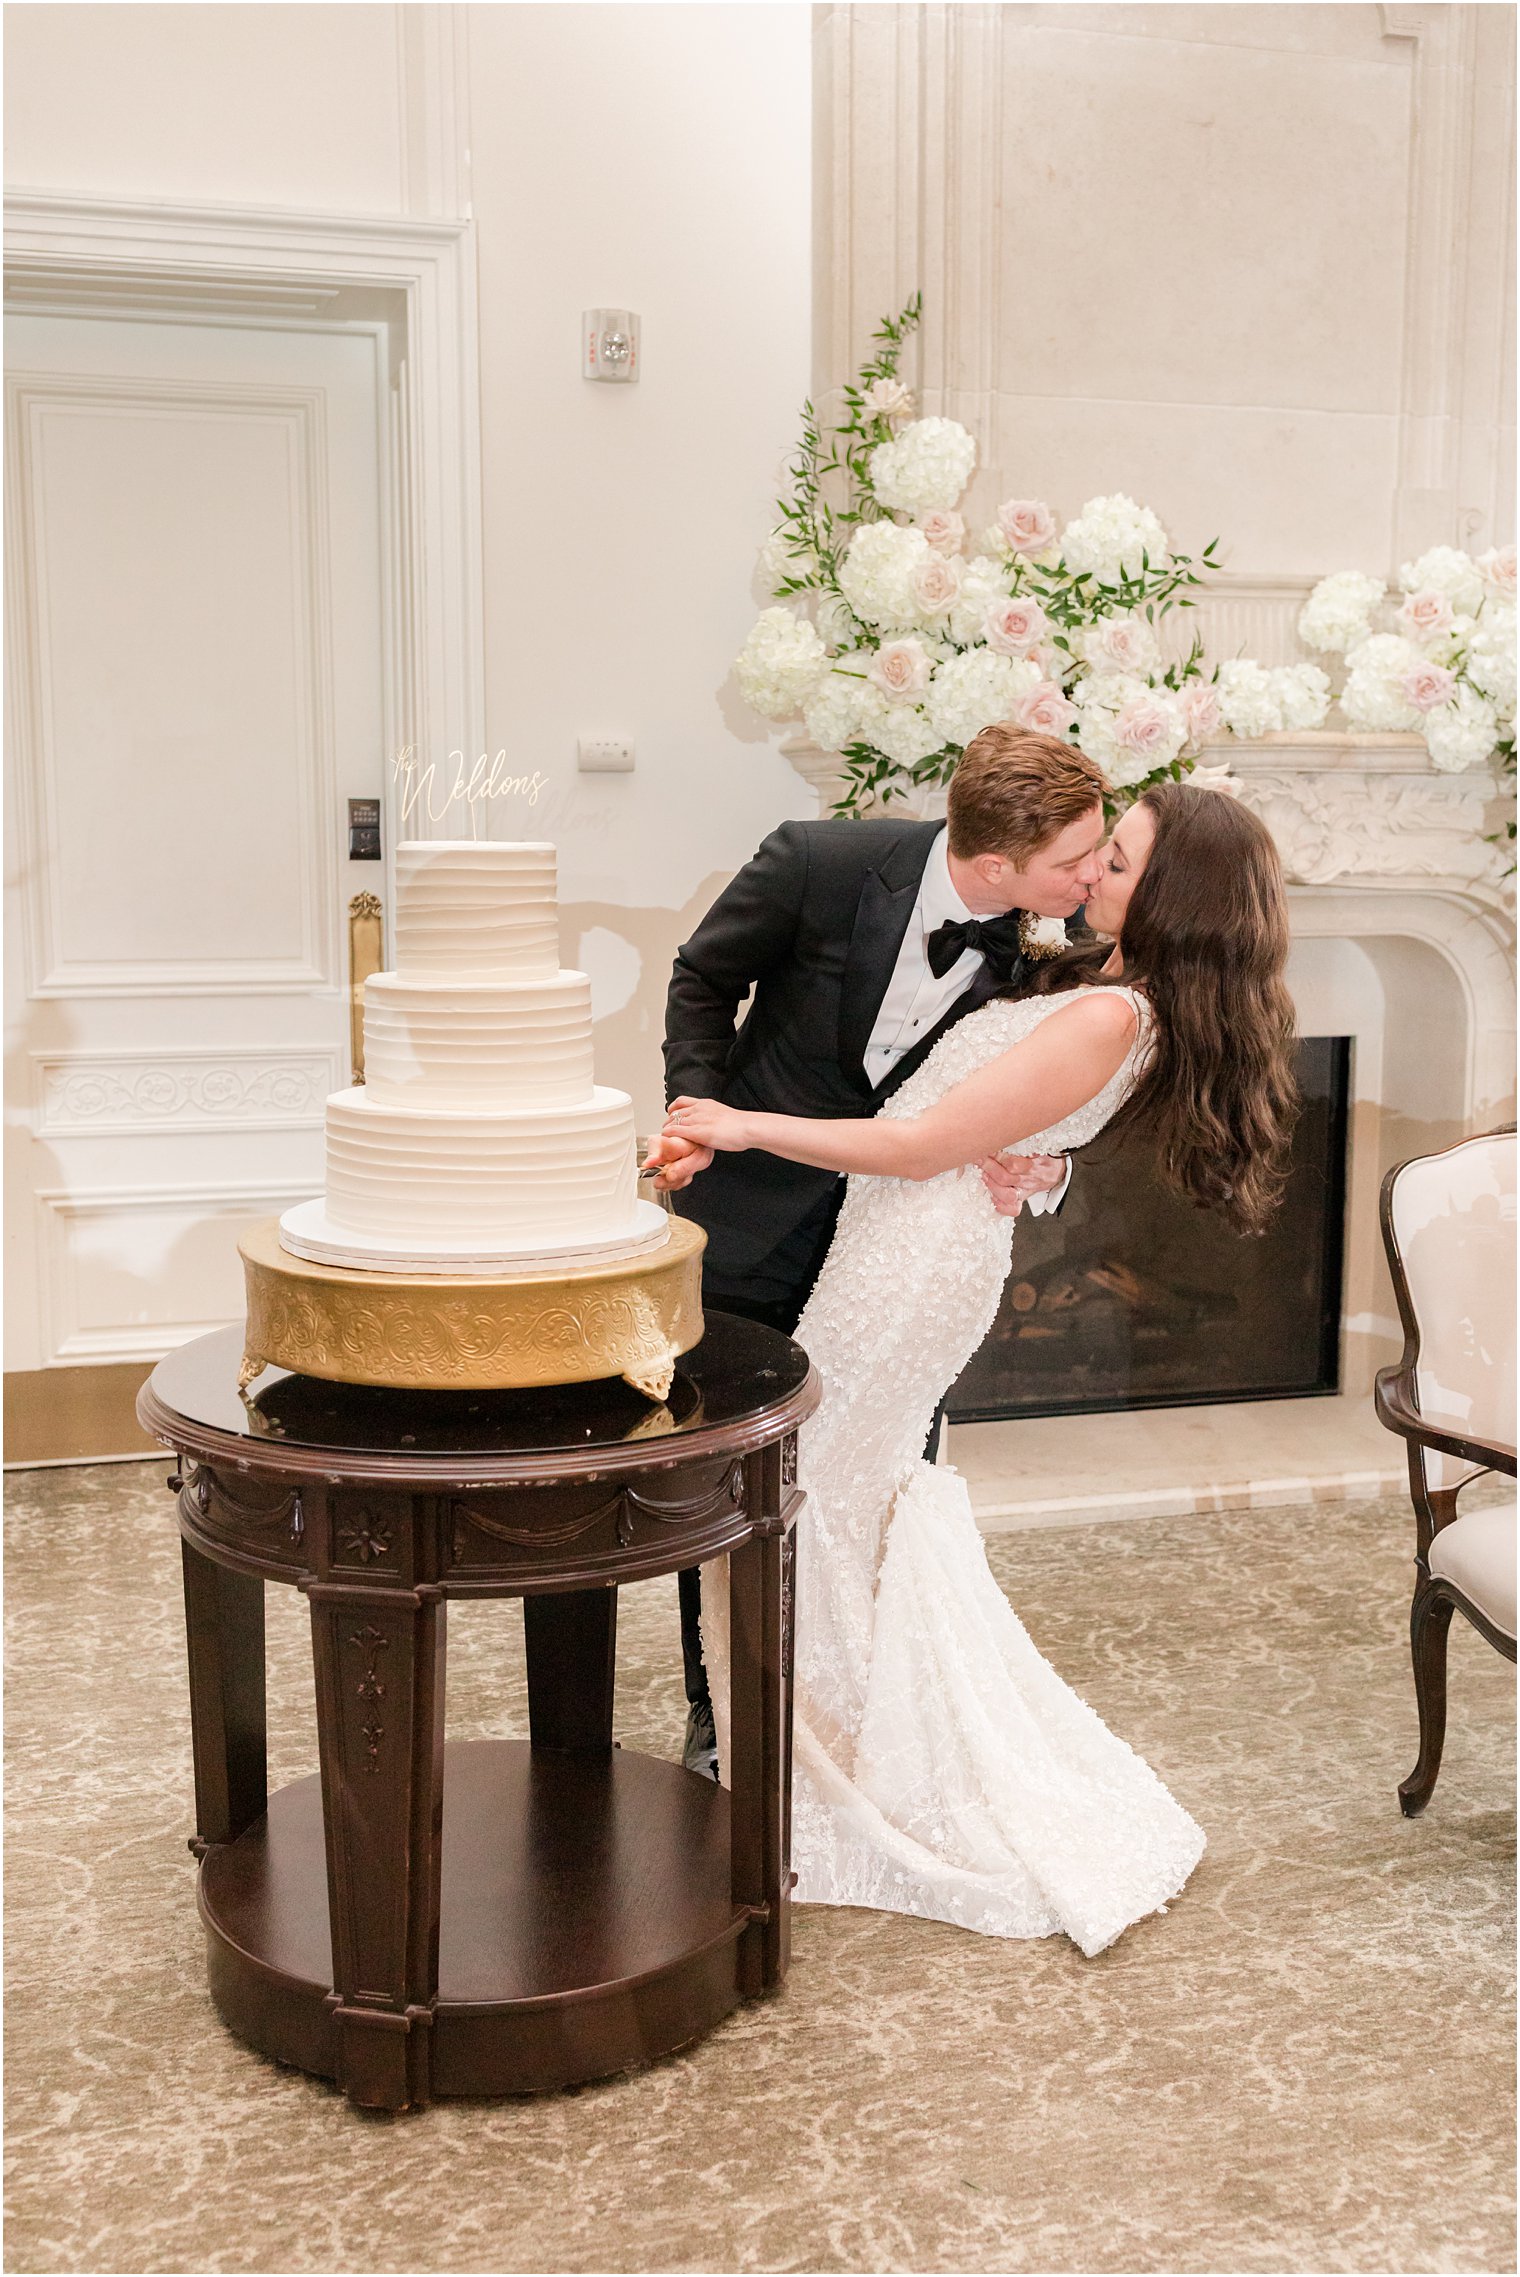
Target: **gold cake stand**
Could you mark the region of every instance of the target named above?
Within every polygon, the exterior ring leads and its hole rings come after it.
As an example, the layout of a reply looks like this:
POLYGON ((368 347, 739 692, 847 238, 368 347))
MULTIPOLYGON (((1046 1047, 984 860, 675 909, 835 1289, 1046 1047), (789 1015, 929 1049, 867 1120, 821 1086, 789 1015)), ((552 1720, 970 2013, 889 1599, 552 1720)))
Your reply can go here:
POLYGON ((706 1235, 689 1221, 671 1214, 666 1243, 620 1260, 563 1267, 554 1273, 506 1278, 412 1276, 326 1266, 299 1257, 281 1247, 277 1218, 259 1222, 238 1243, 245 1269, 247 1319, 240 1391, 269 1365, 329 1380, 406 1389, 478 1389, 539 1387, 621 1376, 650 1399, 664 1401, 671 1387, 676 1359, 702 1339, 700 1266, 706 1235))

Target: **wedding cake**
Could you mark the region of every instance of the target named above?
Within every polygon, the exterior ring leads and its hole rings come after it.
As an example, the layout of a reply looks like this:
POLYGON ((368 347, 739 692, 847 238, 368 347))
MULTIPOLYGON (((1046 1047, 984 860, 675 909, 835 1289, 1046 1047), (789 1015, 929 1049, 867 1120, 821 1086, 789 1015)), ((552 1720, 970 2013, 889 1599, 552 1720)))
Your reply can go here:
POLYGON ((364 1082, 330 1096, 326 1109, 326 1193, 280 1219, 282 1246, 319 1263, 425 1273, 509 1273, 631 1255, 666 1239, 666 1213, 638 1197, 633 1107, 627 1094, 594 1082, 589 978, 559 965, 555 849, 549 845, 413 840, 396 848, 395 969, 372 976, 364 986, 364 1082))

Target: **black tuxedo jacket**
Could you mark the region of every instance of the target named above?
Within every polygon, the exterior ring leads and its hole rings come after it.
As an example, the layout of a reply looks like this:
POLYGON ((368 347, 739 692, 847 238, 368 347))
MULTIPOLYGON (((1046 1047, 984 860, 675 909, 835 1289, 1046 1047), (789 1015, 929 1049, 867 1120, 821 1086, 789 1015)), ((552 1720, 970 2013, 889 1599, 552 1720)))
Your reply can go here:
MULTIPOLYGON (((825 1119, 869 1117, 913 1071, 951 1025, 1001 989, 985 964, 939 1022, 900 1059, 884 1083, 873 1087, 863 1064, 873 1025, 895 967, 939 822, 835 819, 782 824, 726 888, 676 958, 668 996, 664 1051, 668 1100, 682 1093, 717 1098, 737 1107, 825 1119), (754 1001, 736 1033, 737 1012, 752 986, 754 1001)), ((833 1186, 839 1174, 754 1151, 721 1155, 672 1200, 678 1211, 707 1229, 707 1265, 720 1281, 742 1280, 833 1186)), ((1024 967, 1002 989, 1017 994, 1024 967)))

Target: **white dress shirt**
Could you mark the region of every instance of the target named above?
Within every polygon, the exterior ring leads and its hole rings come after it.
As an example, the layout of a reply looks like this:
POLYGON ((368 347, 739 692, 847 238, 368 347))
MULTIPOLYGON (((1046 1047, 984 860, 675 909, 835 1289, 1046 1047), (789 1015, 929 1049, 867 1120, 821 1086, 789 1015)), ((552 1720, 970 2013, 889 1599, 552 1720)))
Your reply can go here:
MULTIPOLYGON (((956 891, 949 870, 947 829, 942 828, 932 844, 920 886, 891 978, 877 1012, 864 1055, 864 1070, 874 1088, 886 1080, 902 1057, 928 1032, 967 988, 983 962, 978 950, 968 947, 940 977, 933 974, 928 961, 928 937, 942 922, 966 922, 975 916, 956 891)), ((1055 1189, 1029 1197, 1025 1206, 1035 1215, 1057 1208, 1071 1179, 1069 1160, 1066 1179, 1055 1189)))

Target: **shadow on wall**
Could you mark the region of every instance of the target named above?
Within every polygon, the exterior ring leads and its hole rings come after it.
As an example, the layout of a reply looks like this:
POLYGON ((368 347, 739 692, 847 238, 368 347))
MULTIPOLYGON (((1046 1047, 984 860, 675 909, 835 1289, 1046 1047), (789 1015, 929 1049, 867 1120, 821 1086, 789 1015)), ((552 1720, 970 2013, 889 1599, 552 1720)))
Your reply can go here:
POLYGON ((648 908, 588 901, 560 903, 562 953, 567 964, 590 972, 593 990, 595 1063, 598 1082, 625 1090, 633 1097, 640 1136, 655 1132, 663 1119, 664 1084, 662 1056, 666 994, 677 947, 689 937, 730 879, 728 871, 710 873, 680 909, 648 908))

